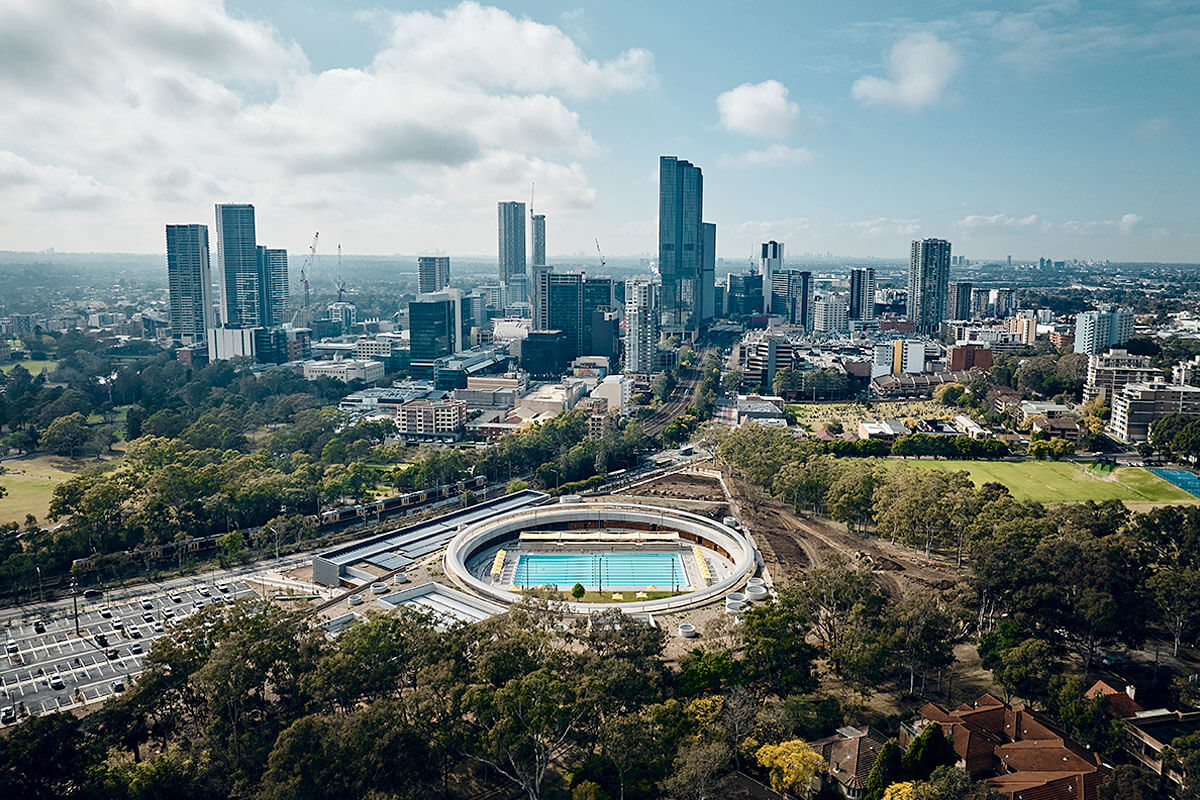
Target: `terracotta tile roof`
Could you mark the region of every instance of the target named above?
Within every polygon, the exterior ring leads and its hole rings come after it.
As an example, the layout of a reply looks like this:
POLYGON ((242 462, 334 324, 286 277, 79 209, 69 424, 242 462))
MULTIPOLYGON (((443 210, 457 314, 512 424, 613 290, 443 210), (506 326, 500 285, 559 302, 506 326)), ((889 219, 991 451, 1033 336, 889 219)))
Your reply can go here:
POLYGON ((1098 680, 1085 694, 1089 698, 1099 695, 1107 697, 1109 710, 1118 718, 1132 718, 1145 709, 1125 692, 1116 689, 1106 683, 1102 680, 1098 680))
POLYGON ((870 726, 864 729, 846 728, 839 730, 838 734, 810 743, 810 746, 824 758, 828 765, 830 778, 851 789, 863 789, 880 750, 889 737, 870 726))
POLYGON ((941 723, 952 737, 955 750, 969 770, 981 775, 990 768, 1002 773, 988 779, 988 783, 996 787, 1010 800, 1096 800, 1099 784, 1107 772, 1097 755, 1074 742, 1049 719, 1022 705, 1011 707, 989 694, 985 694, 973 705, 964 704, 949 712, 930 702, 919 712, 924 721, 941 723))

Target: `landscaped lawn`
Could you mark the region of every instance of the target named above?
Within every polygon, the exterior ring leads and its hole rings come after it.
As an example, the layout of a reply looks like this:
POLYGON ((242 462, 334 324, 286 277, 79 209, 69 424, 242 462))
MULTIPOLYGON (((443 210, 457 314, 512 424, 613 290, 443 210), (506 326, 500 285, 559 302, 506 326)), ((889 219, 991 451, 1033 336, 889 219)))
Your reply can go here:
MULTIPOLYGON (((1131 504, 1164 503, 1196 504, 1200 500, 1140 467, 1119 467, 1115 470, 1092 473, 1088 466, 1071 462, 1043 461, 1010 462, 1004 461, 964 461, 908 460, 904 462, 922 468, 949 471, 967 470, 977 486, 989 481, 1006 485, 1014 497, 1048 503, 1121 500, 1131 504)), ((893 464, 902 462, 894 458, 893 464)))
POLYGON ((35 376, 43 372, 52 370, 57 366, 57 362, 52 360, 25 360, 17 362, 3 365, 0 369, 5 372, 10 371, 19 364, 35 376))
POLYGON ((0 499, 0 523, 15 521, 23 523, 27 514, 33 514, 40 523, 45 523, 54 488, 74 475, 52 464, 50 456, 2 462, 7 471, 0 475, 0 483, 7 491, 7 495, 0 499))

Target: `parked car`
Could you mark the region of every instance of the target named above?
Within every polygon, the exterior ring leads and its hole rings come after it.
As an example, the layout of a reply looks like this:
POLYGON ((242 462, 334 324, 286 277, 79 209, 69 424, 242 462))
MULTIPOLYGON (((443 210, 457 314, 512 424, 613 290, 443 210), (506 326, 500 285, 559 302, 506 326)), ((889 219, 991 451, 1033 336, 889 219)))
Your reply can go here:
POLYGON ((45 623, 41 620, 37 620, 34 624, 34 629, 35 633, 41 634, 45 633, 46 629, 45 623))
POLYGON ((141 607, 146 610, 150 610, 154 608, 152 601, 148 598, 143 598, 141 601, 141 607))
POLYGON ((60 674, 56 672, 51 675, 50 680, 50 687, 55 690, 61 690, 65 688, 65 684, 60 674))
POLYGON ((123 681, 118 679, 114 681, 110 684, 111 690, 115 693, 120 693, 125 691, 125 685, 123 681))
POLYGON ((110 608, 106 607, 101 607, 99 611, 100 615, 104 618, 108 618, 112 617, 112 612, 110 608))

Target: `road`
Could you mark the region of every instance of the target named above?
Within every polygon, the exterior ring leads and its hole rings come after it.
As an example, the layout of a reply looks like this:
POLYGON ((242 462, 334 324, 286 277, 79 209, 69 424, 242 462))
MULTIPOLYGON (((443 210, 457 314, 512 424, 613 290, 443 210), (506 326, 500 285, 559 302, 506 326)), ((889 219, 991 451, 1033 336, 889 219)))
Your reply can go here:
POLYGON ((169 633, 172 626, 208 603, 223 602, 256 595, 246 580, 223 577, 213 587, 197 580, 169 589, 144 586, 137 597, 81 602, 78 617, 79 635, 70 605, 64 612, 57 604, 42 606, 40 617, 9 626, 5 632, 3 666, 0 670, 0 723, 12 724, 26 715, 35 715, 78 707, 107 698, 140 676, 144 660, 154 640, 169 633))

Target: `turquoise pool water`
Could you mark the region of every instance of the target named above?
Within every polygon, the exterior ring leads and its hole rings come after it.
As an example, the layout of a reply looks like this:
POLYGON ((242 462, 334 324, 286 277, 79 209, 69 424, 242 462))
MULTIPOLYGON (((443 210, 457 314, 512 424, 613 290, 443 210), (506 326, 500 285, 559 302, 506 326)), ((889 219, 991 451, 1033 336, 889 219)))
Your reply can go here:
POLYGON ((603 553, 541 554, 520 554, 512 584, 523 587, 546 585, 568 588, 580 583, 590 590, 643 589, 652 585, 661 591, 688 585, 688 580, 679 554, 667 552, 611 552, 603 553))

